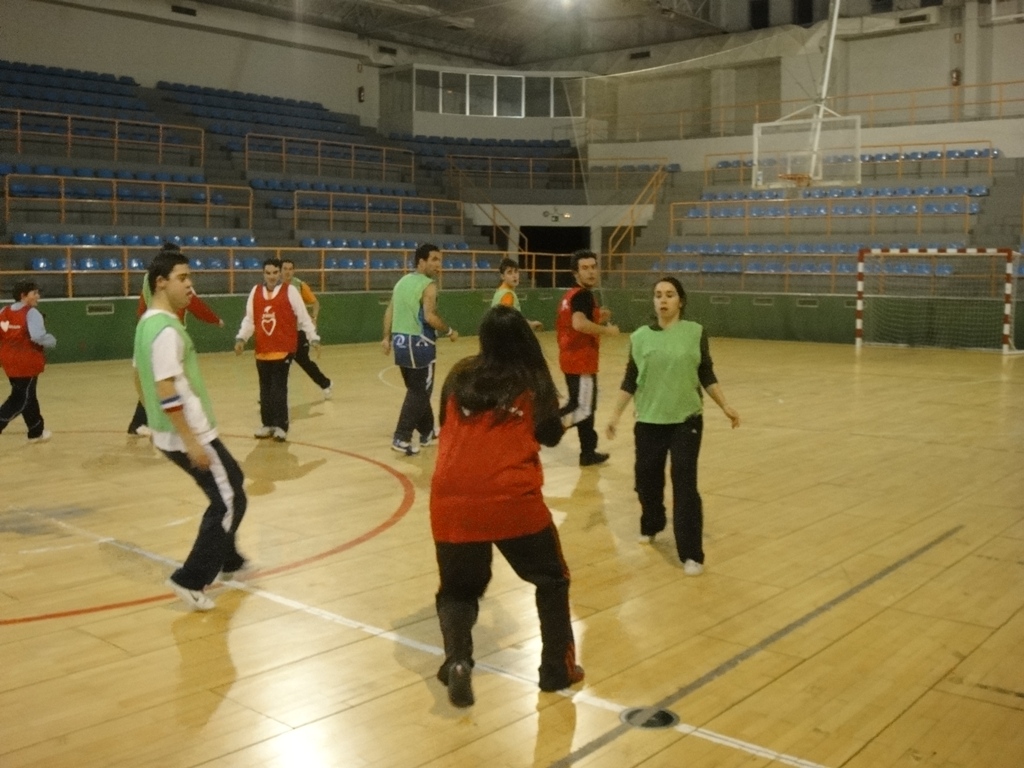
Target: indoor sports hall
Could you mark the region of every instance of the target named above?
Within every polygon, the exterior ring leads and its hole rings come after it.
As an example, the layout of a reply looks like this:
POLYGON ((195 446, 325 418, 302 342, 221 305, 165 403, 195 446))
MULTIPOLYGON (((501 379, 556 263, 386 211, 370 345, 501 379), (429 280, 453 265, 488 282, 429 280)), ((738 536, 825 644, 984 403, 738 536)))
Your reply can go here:
POLYGON ((0 433, 0 767, 369 767, 1018 768, 1024 757, 1024 321, 1021 311, 1024 181, 1023 5, 1019 1, 553 0, 512 3, 252 0, 197 2, 8 0, 0 8, 0 307, 25 280, 39 287, 46 330, 56 338, 37 389, 49 439, 29 441, 20 415, 0 433), (536 337, 563 396, 555 318, 574 279, 569 253, 589 248, 599 263, 598 299, 622 334, 601 337, 596 423, 607 462, 581 467, 576 430, 540 452, 545 494, 571 577, 569 600, 582 683, 551 693, 537 687, 541 645, 534 591, 499 556, 474 629, 473 706, 454 707, 436 673, 445 653, 434 600, 439 578, 428 505, 440 440, 408 456, 391 449, 405 388, 400 370, 380 346, 385 307, 423 242, 441 251, 437 309, 460 338, 438 339, 433 407, 454 364, 479 350, 477 331, 499 284, 502 258, 519 263, 521 314, 544 325, 536 337), (223 442, 244 471, 248 507, 237 544, 256 572, 207 587, 213 610, 191 610, 165 584, 193 543, 206 501, 194 482, 142 436, 126 432, 138 399, 131 362, 141 286, 153 256, 169 241, 185 253, 196 292, 223 323, 187 319, 223 442), (707 396, 699 469, 706 563, 697 577, 684 571, 669 531, 641 543, 631 407, 613 439, 605 433, 630 357, 630 334, 655 320, 652 286, 668 274, 686 287, 685 317, 706 329, 717 378, 743 423, 736 429, 707 396), (262 404, 253 351, 233 352, 248 294, 273 258, 289 260, 318 301, 319 364, 329 392, 291 365, 287 440, 255 440, 262 404))

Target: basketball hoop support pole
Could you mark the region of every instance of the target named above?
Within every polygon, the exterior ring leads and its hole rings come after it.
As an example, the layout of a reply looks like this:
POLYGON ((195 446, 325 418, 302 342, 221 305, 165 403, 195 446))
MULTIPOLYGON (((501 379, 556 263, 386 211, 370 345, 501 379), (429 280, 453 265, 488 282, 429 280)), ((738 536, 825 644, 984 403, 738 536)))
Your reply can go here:
POLYGON ((812 144, 812 153, 811 174, 813 178, 815 168, 819 161, 821 126, 821 121, 824 116, 829 85, 830 73, 834 51, 834 47, 837 30, 839 12, 841 0, 832 0, 832 10, 824 71, 818 101, 817 116, 818 122, 815 126, 812 144))

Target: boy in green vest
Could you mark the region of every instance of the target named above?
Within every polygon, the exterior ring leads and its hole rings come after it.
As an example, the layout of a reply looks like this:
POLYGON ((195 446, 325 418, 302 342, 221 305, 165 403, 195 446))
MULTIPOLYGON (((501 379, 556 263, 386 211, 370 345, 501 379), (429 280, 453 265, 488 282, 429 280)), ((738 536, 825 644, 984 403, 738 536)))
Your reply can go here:
POLYGON ((148 268, 147 280, 152 296, 149 308, 139 320, 135 334, 134 359, 136 386, 146 411, 154 446, 192 477, 209 499, 195 542, 184 564, 171 575, 166 584, 192 609, 204 611, 214 608, 214 602, 203 590, 220 575, 226 581, 250 570, 249 564, 235 547, 235 535, 246 510, 247 500, 243 487, 244 477, 239 465, 219 439, 211 406, 199 368, 195 347, 176 313, 187 307, 193 294, 188 258, 175 249, 162 249, 148 268))
MULTIPOLYGON (((496 290, 491 303, 491 307, 500 306, 510 306, 522 313, 521 307, 516 291, 520 278, 518 262, 508 257, 501 259, 498 272, 503 280, 496 290)), ((535 332, 543 329, 542 322, 534 320, 527 320, 529 325, 535 332)))

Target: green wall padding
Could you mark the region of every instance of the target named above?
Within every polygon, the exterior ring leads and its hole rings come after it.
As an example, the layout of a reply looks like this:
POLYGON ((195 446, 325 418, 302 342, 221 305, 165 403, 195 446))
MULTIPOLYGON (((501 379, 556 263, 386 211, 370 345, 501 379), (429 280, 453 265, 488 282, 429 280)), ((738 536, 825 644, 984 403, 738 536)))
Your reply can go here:
MULTIPOLYGON (((768 294, 689 293, 686 316, 703 324, 711 336, 841 343, 854 343, 854 309, 852 297, 768 294)), ((40 305, 49 330, 58 340, 57 348, 48 353, 49 363, 131 358, 137 302, 134 298, 43 300, 40 305)), ((325 344, 368 342, 380 340, 383 313, 390 295, 386 292, 321 293, 320 333, 325 344)), ((188 327, 199 352, 230 351, 244 311, 245 295, 203 297, 226 322, 223 329, 189 318, 188 327)), ((439 292, 439 312, 463 335, 474 336, 493 295, 492 290, 452 290, 439 292)), ((650 288, 638 289, 601 289, 601 302, 613 311, 613 319, 625 333, 654 319, 650 288)), ((524 315, 543 322, 545 329, 553 329, 558 302, 564 289, 526 289, 519 292, 524 315)), ((1015 318, 1015 343, 1018 348, 1024 347, 1024 304, 1018 303, 1015 318)))

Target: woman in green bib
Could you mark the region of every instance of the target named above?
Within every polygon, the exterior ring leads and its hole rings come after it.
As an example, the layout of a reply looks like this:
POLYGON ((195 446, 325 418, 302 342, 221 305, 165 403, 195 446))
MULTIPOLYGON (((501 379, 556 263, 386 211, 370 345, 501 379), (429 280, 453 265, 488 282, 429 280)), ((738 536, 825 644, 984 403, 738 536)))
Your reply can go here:
POLYGON ((697 466, 703 428, 703 390, 707 392, 730 420, 734 429, 740 425, 740 415, 729 405, 714 373, 706 332, 700 324, 682 319, 687 295, 675 277, 663 277, 654 286, 655 322, 631 333, 629 362, 607 430, 609 438, 615 438, 619 418, 631 399, 635 401, 635 485, 641 506, 640 542, 651 543, 667 524, 664 494, 666 460, 670 455, 673 499, 673 527, 678 555, 687 575, 698 575, 703 572, 704 555, 702 544, 703 515, 702 500, 697 488, 697 466))

